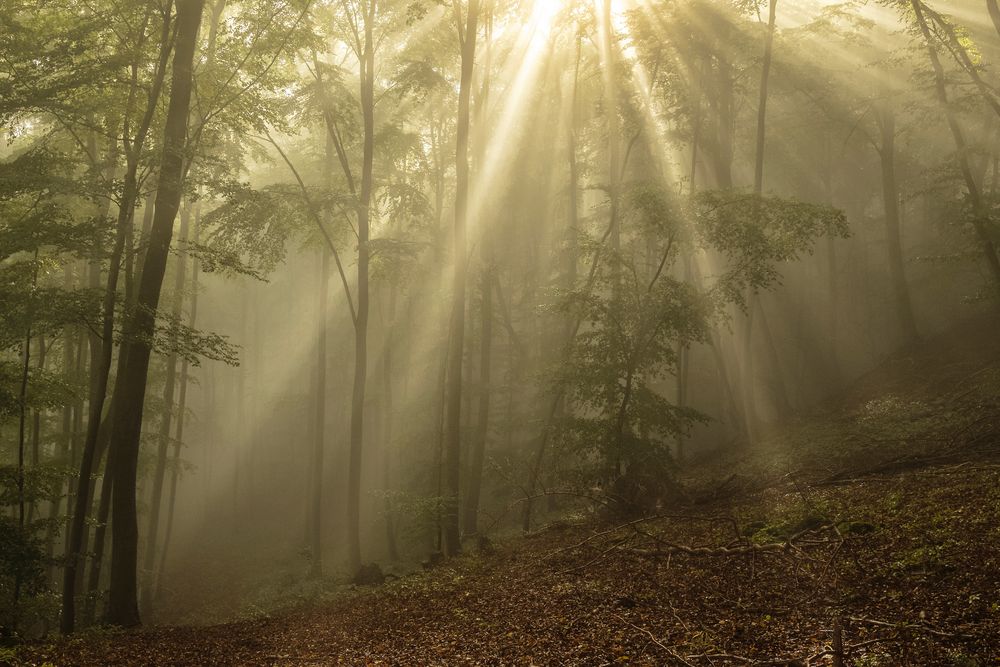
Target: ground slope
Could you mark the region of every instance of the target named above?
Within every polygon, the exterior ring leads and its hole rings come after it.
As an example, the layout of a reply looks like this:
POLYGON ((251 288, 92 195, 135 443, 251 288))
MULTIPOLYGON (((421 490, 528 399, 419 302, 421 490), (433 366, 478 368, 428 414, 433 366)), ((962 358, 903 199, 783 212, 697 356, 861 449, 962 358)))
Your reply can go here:
POLYGON ((703 462, 687 474, 688 496, 651 518, 559 525, 373 590, 357 590, 332 603, 301 608, 268 618, 207 627, 162 627, 135 632, 86 636, 55 644, 25 647, 14 661, 25 665, 438 665, 485 664, 538 665, 830 665, 837 626, 848 665, 887 666, 919 665, 962 667, 1000 665, 1000 367, 995 322, 980 323, 896 357, 826 409, 785 428, 754 449, 703 462))

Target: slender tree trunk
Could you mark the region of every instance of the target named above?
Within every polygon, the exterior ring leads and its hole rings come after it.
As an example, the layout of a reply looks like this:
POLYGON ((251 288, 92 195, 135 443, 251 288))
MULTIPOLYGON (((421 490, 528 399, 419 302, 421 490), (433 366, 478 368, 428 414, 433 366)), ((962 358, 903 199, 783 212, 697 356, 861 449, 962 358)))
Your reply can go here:
MULTIPOLYGON (((159 597, 162 587, 168 549, 170 545, 175 514, 175 506, 181 462, 181 449, 183 444, 187 399, 187 390, 189 383, 189 361, 185 358, 181 365, 177 423, 173 451, 173 461, 165 532, 158 571, 156 597, 159 597)), ((199 283, 199 261, 195 258, 192 263, 191 295, 189 317, 189 327, 194 330, 197 320, 198 291, 199 283)), ((200 239, 200 203, 194 212, 194 242, 198 243, 200 239)))
POLYGON ((393 561, 399 560, 399 556, 396 538, 394 508, 389 493, 392 488, 392 475, 391 465, 393 453, 394 399, 393 385, 395 337, 395 327, 397 288, 395 284, 390 284, 388 288, 388 313, 383 358, 384 425, 382 454, 383 458, 383 484, 386 494, 383 510, 385 515, 385 521, 388 556, 393 561))
POLYGON ((112 501, 112 566, 108 616, 109 623, 122 626, 134 626, 140 623, 137 596, 138 531, 136 509, 136 481, 141 425, 151 347, 149 342, 155 328, 155 316, 168 257, 174 222, 182 194, 184 157, 192 83, 192 70, 204 0, 178 0, 172 82, 164 132, 163 149, 153 223, 138 292, 137 307, 128 327, 132 336, 126 346, 128 355, 123 375, 119 380, 123 390, 121 404, 115 409, 111 447, 114 453, 111 459, 114 490, 112 501))
POLYGON ((357 315, 355 322, 355 365, 350 424, 350 451, 348 489, 348 564, 351 572, 355 574, 361 565, 360 524, 361 480, 364 437, 364 407, 367 379, 367 342, 369 313, 370 211, 373 188, 374 132, 374 98, 375 56, 374 25, 376 10, 376 0, 368 0, 364 10, 364 47, 361 66, 361 102, 364 131, 361 186, 358 210, 357 315))
POLYGON ((1000 35, 1000 7, 998 4, 997 0, 986 0, 989 14, 994 27, 999 37, 1000 35))
POLYGON ((438 385, 439 409, 437 417, 437 436, 433 455, 435 476, 434 481, 433 496, 436 500, 435 528, 433 533, 432 548, 439 552, 443 552, 443 534, 444 458, 448 402, 448 353, 451 347, 450 338, 446 337, 438 371, 438 385))
MULTIPOLYGON (((111 475, 111 464, 110 459, 105 464, 105 471, 100 491, 93 541, 93 553, 87 580, 87 595, 84 607, 84 623, 90 625, 96 620, 96 605, 100 592, 101 577, 102 573, 107 544, 107 530, 110 512, 113 483, 111 475)), ((106 431, 109 425, 104 425, 101 429, 106 431)))
MULTIPOLYGON (((17 487, 18 509, 17 513, 19 530, 24 534, 26 523, 25 481, 25 459, 28 391, 35 293, 37 287, 38 269, 38 252, 36 248, 34 255, 30 300, 27 309, 27 324, 23 346, 23 357, 20 387, 18 398, 19 412, 18 444, 17 457, 17 487)), ((17 613, 22 583, 19 573, 15 576, 14 591, 14 608, 17 613)))
MULTIPOLYGON (((563 275, 563 288, 568 295, 576 289, 578 278, 580 219, 579 207, 580 169, 577 157, 577 133, 579 129, 578 105, 580 68, 582 57, 582 38, 579 34, 576 41, 576 49, 567 136, 568 187, 567 198, 567 226, 565 243, 563 275)), ((559 420, 572 413, 573 407, 569 397, 563 396, 557 403, 557 411, 553 416, 553 420, 559 420)), ((567 315, 564 322, 563 339, 568 342, 574 335, 574 319, 572 315, 567 315)), ((530 528, 530 508, 526 506, 525 519, 526 524, 525 531, 530 528)), ((555 509, 556 496, 549 496, 549 510, 555 509)), ((499 279, 494 270, 494 282, 499 296, 499 279)), ((508 420, 512 419, 512 404, 508 401, 508 420)), ((512 428, 512 424, 508 424, 508 436, 512 428)), ((508 382, 513 383, 513 379, 508 377, 508 382)), ((513 350, 514 346, 510 344, 509 349, 513 350)), ((533 502, 529 498, 528 505, 533 502)), ((513 360, 513 354, 509 358, 513 360)))
POLYGON ((481 246, 483 267, 481 278, 481 330, 479 394, 478 417, 467 474, 465 501, 463 508, 463 532, 467 535, 475 535, 478 531, 478 514, 486 446, 488 441, 491 388, 492 337, 493 325, 493 267, 489 249, 485 239, 481 246))
MULTIPOLYGON (((832 376, 830 380, 834 388, 839 388, 842 382, 842 372, 838 347, 839 335, 839 288, 836 237, 832 234, 828 234, 826 240, 827 297, 828 299, 826 325, 832 376)), ((822 177, 824 188, 825 203, 829 206, 834 206, 833 169, 833 161, 831 139, 829 132, 824 138, 824 167, 822 177)))
POLYGON ((769 0, 769 7, 768 22, 766 31, 759 96, 757 120, 754 191, 759 197, 763 191, 766 134, 766 115, 769 91, 769 80, 773 57, 773 45, 775 30, 777 0, 769 0))
MULTIPOLYGON (((247 370, 244 364, 237 369, 236 393, 236 421, 233 436, 232 473, 232 510, 230 524, 234 536, 239 533, 243 523, 241 509, 241 492, 246 484, 245 480, 241 476, 241 470, 244 466, 247 457, 244 451, 246 445, 247 433, 246 425, 247 421, 247 370)), ((242 344, 246 345, 249 337, 248 326, 249 299, 246 281, 239 288, 240 300, 240 339, 242 344)))
MULTIPOLYGON (((573 88, 571 93, 569 126, 567 134, 567 158, 569 177, 567 200, 567 226, 565 280, 565 288, 569 290, 575 289, 577 280, 579 247, 579 179, 580 171, 577 157, 578 107, 578 88, 582 49, 582 37, 578 36, 576 46, 576 54, 573 79, 573 88)), ((567 318, 567 329, 572 328, 572 318, 567 318)))
POLYGON ((478 30, 479 0, 468 0, 461 55, 461 69, 456 136, 456 185, 453 254, 453 283, 447 380, 447 400, 444 456, 445 460, 444 483, 443 539, 444 553, 451 557, 461 552, 459 514, 461 439, 462 372, 464 353, 467 258, 466 253, 466 231, 468 222, 470 106, 478 30))
POLYGON ((725 190, 733 189, 732 167, 734 156, 733 143, 734 123, 734 68, 728 52, 732 43, 732 28, 723 22, 716 32, 715 58, 717 64, 712 76, 709 103, 714 108, 713 133, 711 144, 712 163, 716 187, 725 190))
MULTIPOLYGON (((61 500, 63 495, 62 491, 68 484, 62 483, 58 492, 50 502, 49 523, 46 533, 46 553, 49 559, 49 579, 54 578, 54 565, 51 560, 55 550, 56 530, 57 519, 60 515, 61 500)), ((73 426, 75 404, 66 404, 62 409, 61 430, 62 434, 58 452, 59 457, 64 465, 72 465, 69 459, 71 445, 74 438, 73 426)), ((62 367, 67 381, 72 377, 74 351, 73 340, 75 333, 72 327, 63 327, 62 341, 62 367)), ((67 264, 64 268, 64 288, 68 291, 72 289, 74 281, 71 265, 67 264)))
MULTIPOLYGON (((622 292, 621 227, 619 212, 620 198, 620 181, 624 174, 620 162, 620 125, 618 115, 618 97, 614 26, 612 16, 612 0, 603 0, 601 7, 600 40, 603 80, 603 94, 607 131, 607 179, 611 255, 609 259, 611 272, 611 312, 613 320, 617 320, 621 314, 622 292)), ((622 443, 620 437, 611 441, 605 454, 605 480, 609 489, 621 473, 622 443)), ((611 392, 617 387, 610 387, 611 392)))
MULTIPOLYGON (((251 336, 248 350, 251 356, 249 362, 250 378, 249 410, 255 422, 259 424, 257 416, 262 414, 262 402, 260 398, 264 382, 262 376, 262 339, 260 327, 260 321, 262 306, 261 285, 260 281, 253 281, 251 285, 250 301, 252 317, 251 336)), ((262 429, 260 425, 251 429, 248 435, 247 452, 246 480, 245 488, 247 492, 244 502, 243 510, 251 517, 259 515, 260 501, 268 495, 266 488, 261 488, 261 477, 258 470, 262 457, 261 436, 262 429)))
MULTIPOLYGON (((748 429, 751 441, 755 439, 757 417, 756 376, 754 371, 753 324, 756 311, 761 323, 761 331, 768 356, 772 381, 769 386, 779 415, 786 415, 790 410, 787 391, 777 357, 776 348, 767 323, 765 310, 756 291, 751 291, 748 300, 748 315, 745 322, 743 351, 745 364, 744 381, 745 411, 750 424, 748 429)), ((766 120, 770 75, 773 59, 773 44, 775 31, 777 0, 770 0, 759 92, 757 123, 754 188, 755 195, 760 198, 763 193, 766 138, 766 120)))
POLYGON ((770 390, 771 396, 780 417, 790 414, 792 407, 788 397, 789 395, 782 370, 777 348, 769 324, 768 318, 763 306, 763 302, 758 298, 758 307, 761 335, 765 345, 765 349, 770 374, 768 386, 770 390))
MULTIPOLYGON (((166 373, 163 395, 163 413, 159 430, 156 465, 150 502, 149 525, 144 556, 144 582, 142 594, 143 613, 148 614, 151 609, 152 599, 156 584, 155 577, 155 569, 163 493, 169 451, 177 376, 177 353, 170 353, 166 360, 166 373)), ((180 251, 178 255, 175 273, 174 296, 172 315, 174 322, 180 322, 183 304, 183 294, 186 278, 186 245, 188 240, 190 217, 190 205, 182 208, 180 214, 180 251)))
MULTIPOLYGON (((688 398, 688 387, 689 371, 690 349, 688 343, 678 343, 678 364, 676 380, 677 408, 687 408, 688 398)), ((685 433, 678 433, 676 443, 676 460, 679 465, 684 462, 686 455, 685 447, 686 443, 685 433)))
MULTIPOLYGON (((40 463, 41 411, 37 406, 33 411, 31 433, 31 462, 32 468, 37 469, 40 463)), ((36 337, 37 343, 37 370, 44 371, 45 367, 47 347, 44 335, 40 334, 36 337)), ((32 500, 28 509, 27 524, 33 521, 37 503, 32 500)))
POLYGON ((316 373, 316 389, 313 426, 313 446, 311 472, 312 502, 310 517, 309 543, 312 559, 310 575, 317 578, 322 577, 322 501, 323 465, 325 442, 326 402, 326 383, 327 363, 328 292, 330 268, 330 251, 324 247, 322 251, 318 297, 316 373))
POLYGON ((896 158, 895 140, 896 136, 895 114, 888 102, 884 100, 878 111, 878 123, 881 139, 878 151, 881 165, 882 188, 888 255, 889 270, 894 292, 897 318, 905 340, 909 343, 918 340, 919 336, 908 286, 906 280, 900 232, 899 196, 895 166, 896 158))

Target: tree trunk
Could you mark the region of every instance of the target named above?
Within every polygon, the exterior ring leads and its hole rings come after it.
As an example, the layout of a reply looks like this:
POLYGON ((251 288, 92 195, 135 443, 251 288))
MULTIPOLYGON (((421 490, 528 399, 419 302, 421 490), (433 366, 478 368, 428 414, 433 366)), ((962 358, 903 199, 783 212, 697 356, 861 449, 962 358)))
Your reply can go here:
POLYGON ((732 27, 724 22, 715 26, 716 40, 714 54, 717 64, 711 78, 709 92, 709 104, 714 110, 710 145, 713 171, 716 187, 725 190, 733 189, 732 163, 734 158, 733 137, 735 124, 734 119, 734 68, 728 53, 732 43, 732 27))
POLYGON ((355 322, 355 365, 350 424, 350 450, 348 492, 348 566, 353 575, 361 566, 360 525, 361 480, 364 437, 364 407, 367 379, 367 340, 369 313, 370 209, 373 187, 374 135, 374 113, 375 43, 374 38, 375 0, 368 0, 364 20, 364 47, 362 59, 360 91, 364 133, 361 187, 358 208, 357 316, 355 322))
POLYGON ((383 483, 386 494, 383 508, 385 519, 387 549, 390 560, 395 561, 399 559, 396 537, 394 509, 389 493, 392 487, 391 465, 393 449, 394 401, 393 384, 394 362, 393 355, 396 342, 394 334, 395 328, 397 289, 395 283, 388 286, 388 313, 383 358, 384 425, 382 454, 383 458, 383 483))
POLYGON ((463 508, 463 532, 467 535, 475 535, 478 531, 478 514, 486 446, 488 441, 491 388, 491 373, 493 310, 492 296, 493 288, 493 268, 485 238, 481 247, 483 266, 481 277, 481 330, 479 394, 478 416, 467 475, 465 500, 463 508))
POLYGON ((153 222, 138 291, 137 307, 129 323, 130 339, 125 345, 127 356, 123 376, 118 380, 122 388, 121 403, 115 410, 111 444, 114 492, 112 500, 112 564, 108 619, 112 625, 133 626, 140 624, 137 596, 138 531, 136 509, 136 481, 141 425, 151 347, 149 342, 155 329, 155 318, 173 231, 173 225, 182 195, 184 156, 192 83, 192 70, 204 0, 178 0, 171 90, 164 131, 163 148, 153 222))
MULTIPOLYGON (((236 392, 236 423, 233 432, 232 477, 232 502, 230 528, 235 538, 242 526, 241 499, 241 488, 246 485, 245 479, 241 479, 241 470, 247 459, 245 452, 247 430, 246 426, 247 422, 247 370, 244 363, 237 369, 236 392)), ((240 297, 240 336, 241 344, 246 345, 249 337, 248 328, 248 319, 249 303, 247 283, 244 281, 239 290, 240 297)))
MULTIPOLYGON (((51 560, 55 550, 56 530, 57 520, 60 515, 60 509, 62 497, 62 490, 67 484, 61 484, 60 489, 50 503, 49 522, 46 532, 46 554, 49 560, 49 580, 54 578, 54 564, 51 560)), ((69 459, 71 444, 74 437, 73 426, 75 404, 67 403, 62 409, 61 429, 62 437, 59 448, 58 455, 66 465, 71 465, 69 459)), ((74 329, 68 326, 63 328, 62 339, 62 367, 67 380, 71 377, 70 373, 73 366, 74 350, 73 345, 74 329)), ((64 288, 68 291, 72 289, 74 281, 72 267, 68 263, 64 268, 64 288)), ((56 583, 53 579, 53 588, 56 583)))
MULTIPOLYGON (((621 313, 622 299, 621 224, 619 215, 620 195, 620 181, 624 174, 624 167, 620 165, 620 125, 618 115, 618 105, 616 61, 614 45, 614 29, 611 0, 603 0, 601 7, 602 11, 600 39, 603 79, 603 92, 607 129, 607 179, 611 255, 609 259, 611 272, 611 320, 618 320, 621 313)), ((621 453, 622 445, 620 437, 612 439, 605 454, 605 480, 609 489, 621 473, 621 453)), ((617 377, 613 386, 608 388, 611 393, 617 392, 617 377)), ((552 416, 559 414, 557 409, 552 416)))
POLYGON ((760 329, 765 345, 770 374, 768 386, 771 393, 771 397, 775 404, 779 417, 790 414, 792 408, 778 353, 778 349, 774 341, 762 300, 758 299, 758 305, 760 329))
MULTIPOLYGON (((148 613, 152 602, 152 596, 156 582, 154 577, 156 565, 156 544, 160 529, 160 508, 163 503, 163 486, 167 472, 167 456, 170 450, 170 432, 173 421, 174 393, 177 383, 177 353, 171 353, 167 358, 167 375, 163 387, 163 417, 160 423, 156 461, 156 468, 153 479, 153 493, 150 499, 149 522, 149 531, 146 536, 146 550, 143 567, 146 581, 143 593, 143 602, 144 612, 148 613)), ((181 249, 177 257, 177 268, 174 277, 174 293, 173 316, 174 322, 180 322, 184 299, 184 284, 187 271, 187 261, 186 248, 188 240, 188 227, 191 217, 191 206, 181 208, 180 243, 181 249)))
MULTIPOLYGON (((165 532, 158 571, 155 597, 159 597, 162 586, 167 554, 172 534, 177 486, 180 470, 180 455, 183 444, 186 409, 187 392, 189 377, 189 360, 183 359, 181 366, 177 423, 173 451, 173 461, 165 532)), ((194 330, 197 319, 199 264, 198 259, 193 259, 192 266, 191 296, 189 318, 189 327, 194 330)), ((200 237, 200 204, 194 213, 194 242, 198 244, 200 237)))
POLYGON ((313 428, 313 447, 311 472, 312 502, 310 517, 309 542, 312 560, 310 572, 310 576, 318 578, 322 576, 322 492, 326 405, 327 337, 328 315, 327 307, 330 264, 330 251, 324 247, 322 251, 318 300, 315 409, 313 428))
POLYGON ((478 27, 479 0, 469 0, 461 52, 461 71, 456 132, 456 184, 453 250, 453 288, 449 331, 450 349, 448 354, 447 395, 444 456, 445 460, 444 480, 443 544, 445 555, 456 556, 461 550, 459 515, 461 435, 462 375, 464 351, 467 258, 466 253, 466 230, 468 222, 470 101, 472 89, 478 27))
MULTIPOLYGON (((753 325, 755 313, 759 312, 764 343, 771 362, 771 372, 776 382, 771 385, 774 400, 780 414, 787 414, 789 403, 780 368, 775 362, 776 354, 769 354, 775 350, 774 342, 766 325, 766 315, 755 291, 750 291, 743 335, 743 348, 744 362, 743 377, 744 409, 747 420, 747 430, 751 442, 756 439, 756 431, 758 419, 756 393, 756 380, 753 341, 753 325)), ((766 139, 766 121, 770 74, 773 58, 773 44, 775 31, 777 0, 770 0, 762 64, 757 119, 754 183, 754 194, 760 198, 763 193, 766 139)))
MULTIPOLYGON (((80 563, 86 543, 86 519, 89 512, 91 478, 95 469, 95 456, 114 349, 114 312, 122 257, 133 223, 134 209, 139 193, 137 177, 140 156, 157 107, 171 47, 170 21, 164 16, 160 34, 159 57, 148 94, 144 115, 126 151, 126 166, 116 225, 116 239, 110 259, 107 282, 103 302, 103 318, 101 335, 92 332, 89 339, 90 357, 90 375, 88 421, 74 499, 74 509, 68 533, 63 582, 60 630, 63 634, 72 633, 75 625, 75 595, 80 563)), ((136 73, 139 65, 132 64, 132 90, 137 90, 136 73)), ((97 276, 100 268, 93 266, 91 276, 97 276)), ((97 154, 91 145, 91 154, 97 154)), ((113 166, 113 159, 108 162, 113 166)))
POLYGON ((769 7, 768 22, 766 31, 759 96, 759 102, 757 120, 754 191, 759 197, 763 191, 766 132, 766 113, 768 100, 769 80, 773 57, 773 45, 775 29, 777 0, 769 0, 769 7))
MULTIPOLYGON (((36 407, 33 411, 32 419, 31 438, 31 464, 34 469, 38 468, 40 461, 41 414, 41 409, 36 407)), ((44 371, 45 365, 47 348, 44 336, 40 334, 37 338, 37 367, 40 371, 44 371)), ((27 523, 31 523, 34 517, 37 503, 33 500, 28 507, 27 523)))
MULTIPOLYGON (((582 47, 582 38, 578 36, 576 46, 576 54, 573 81, 573 88, 570 99, 570 117, 567 135, 567 158, 569 177, 567 200, 567 229, 565 271, 564 285, 567 290, 575 289, 577 280, 579 245, 579 181, 580 171, 577 156, 578 104, 578 89, 582 47)), ((567 329, 572 328, 572 318, 567 316, 567 329)))
MULTIPOLYGON (((839 288, 836 237, 832 234, 828 234, 826 238, 826 261, 827 295, 826 322, 829 351, 829 365, 832 376, 828 379, 833 388, 839 388, 842 383, 842 373, 838 348, 839 334, 839 288)), ((833 169, 833 160, 830 134, 828 132, 824 138, 824 166, 822 174, 822 180, 824 188, 824 202, 829 206, 834 206, 833 169)))
POLYGON ((906 280, 900 233, 899 196, 895 166, 896 155, 895 143, 896 135, 895 114, 888 102, 884 100, 879 109, 877 117, 881 138, 879 153, 881 168, 882 188, 889 267, 894 294, 897 318, 907 344, 914 342, 919 338, 909 290, 906 280))
MULTIPOLYGON (((105 473, 102 482, 93 541, 93 554, 88 575, 87 588, 87 595, 84 608, 84 624, 92 624, 96 618, 96 604, 100 589, 100 583, 107 543, 107 529, 110 511, 113 482, 111 475, 111 464, 110 459, 105 465, 105 473)), ((101 428, 106 430, 108 425, 101 428)))
MULTIPOLYGON (((170 441, 177 375, 177 353, 171 353, 166 360, 166 373, 163 397, 163 411, 158 437, 157 457, 150 506, 149 525, 143 565, 145 581, 142 594, 143 612, 149 613, 156 583, 154 575, 155 571, 163 490, 170 447, 170 441)), ((190 214, 190 205, 182 208, 180 215, 180 242, 181 248, 177 258, 174 289, 174 300, 172 314, 174 322, 180 322, 183 303, 183 293, 186 276, 186 245, 188 241, 190 214)))
MULTIPOLYGON (((687 407, 688 399, 689 364, 690 356, 690 349, 688 343, 678 343, 678 363, 676 381, 677 407, 682 409, 687 407)), ((678 464, 682 464, 686 456, 685 448, 686 442, 685 434, 679 431, 676 441, 676 460, 678 464)))
MULTIPOLYGON (((19 419, 17 459, 17 512, 19 529, 24 532, 26 519, 25 484, 25 460, 27 417, 27 399, 31 354, 31 347, 35 298, 39 268, 38 253, 37 248, 34 253, 32 283, 30 289, 29 302, 27 306, 27 325, 23 344, 21 377, 18 397, 19 419)), ((21 581, 19 575, 15 580, 15 590, 14 594, 15 606, 20 596, 21 581)))

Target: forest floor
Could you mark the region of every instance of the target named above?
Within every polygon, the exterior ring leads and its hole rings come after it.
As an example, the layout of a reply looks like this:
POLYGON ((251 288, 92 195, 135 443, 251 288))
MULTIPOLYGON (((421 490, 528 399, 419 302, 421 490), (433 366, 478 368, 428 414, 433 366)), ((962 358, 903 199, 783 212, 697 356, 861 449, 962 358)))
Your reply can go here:
POLYGON ((91 633, 60 642, 25 646, 10 661, 19 665, 474 665, 830 665, 837 626, 850 666, 1000 666, 1000 347, 997 322, 981 322, 889 360, 838 400, 782 429, 757 447, 698 463, 685 476, 686 497, 655 516, 636 521, 564 522, 371 589, 355 589, 331 602, 302 606, 267 617, 209 626, 153 627, 132 632, 91 633))

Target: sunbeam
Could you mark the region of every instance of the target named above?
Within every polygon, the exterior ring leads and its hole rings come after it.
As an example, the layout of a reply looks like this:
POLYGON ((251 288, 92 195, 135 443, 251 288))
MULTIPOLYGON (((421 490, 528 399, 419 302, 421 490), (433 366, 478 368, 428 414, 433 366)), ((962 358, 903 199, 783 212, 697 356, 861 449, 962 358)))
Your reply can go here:
POLYGON ((0 510, 0 661, 4 664, 576 664, 986 665, 997 654, 998 473, 1000 231, 1000 9, 990 0, 328 0, 53 0, 0 3, 0 510), (106 624, 184 626, 49 640, 106 624))

